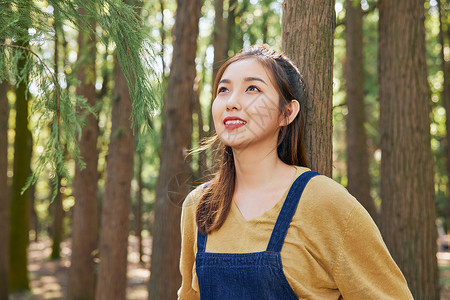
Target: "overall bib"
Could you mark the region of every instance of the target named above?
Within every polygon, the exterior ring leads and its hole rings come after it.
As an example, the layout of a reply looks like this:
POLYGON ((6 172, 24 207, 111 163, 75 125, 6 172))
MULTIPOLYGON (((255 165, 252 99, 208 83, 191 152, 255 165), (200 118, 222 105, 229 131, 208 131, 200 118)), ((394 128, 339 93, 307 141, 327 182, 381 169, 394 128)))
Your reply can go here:
POLYGON ((250 253, 219 253, 205 252, 207 236, 198 231, 197 240, 196 269, 198 280, 201 300, 209 300, 213 299, 232 300, 237 299, 242 300, 259 299, 276 300, 274 299, 293 300, 298 298, 290 286, 284 274, 280 254, 288 228, 295 212, 304 188, 310 179, 319 173, 308 171, 299 176, 292 184, 273 229, 266 251, 250 253))

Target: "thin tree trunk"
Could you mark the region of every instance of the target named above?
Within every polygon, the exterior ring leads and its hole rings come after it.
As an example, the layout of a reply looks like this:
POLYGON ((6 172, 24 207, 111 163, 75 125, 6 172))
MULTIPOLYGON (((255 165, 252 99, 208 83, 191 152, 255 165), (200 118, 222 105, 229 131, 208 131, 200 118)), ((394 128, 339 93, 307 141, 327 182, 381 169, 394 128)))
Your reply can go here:
POLYGON ((165 57, 165 42, 166 34, 164 26, 165 26, 164 17, 164 0, 159 0, 161 15, 162 15, 161 20, 160 30, 161 42, 161 54, 160 52, 162 63, 162 77, 164 81, 166 78, 165 70, 166 66, 165 61, 164 55, 165 57))
MULTIPOLYGON (((226 38, 226 42, 225 44, 229 50, 233 51, 231 55, 234 55, 237 50, 233 46, 235 42, 235 37, 236 15, 236 9, 238 4, 237 0, 229 0, 228 3, 228 10, 227 25, 226 38)), ((227 56, 229 56, 228 50, 225 54, 227 56)))
MULTIPOLYGON (((443 25, 447 17, 447 11, 443 6, 441 0, 437 0, 438 5, 440 25, 439 37, 439 41, 441 45, 441 55, 443 75, 443 83, 442 102, 444 107, 446 111, 446 130, 447 134, 446 139, 446 158, 447 174, 450 174, 450 61, 445 61, 445 46, 449 47, 448 43, 450 43, 450 30, 448 24, 446 32, 443 25), (447 34, 447 44, 445 41, 445 37, 447 34)), ((446 216, 447 226, 447 232, 450 233, 450 196, 447 202, 446 216)), ((450 184, 450 179, 447 183, 447 195, 450 195, 450 184)))
MULTIPOLYGON (((29 227, 29 191, 27 190, 22 194, 22 190, 30 173, 31 152, 29 150, 32 142, 30 138, 31 134, 28 128, 28 111, 27 82, 22 81, 18 86, 16 90, 16 123, 14 147, 14 172, 13 183, 11 192, 10 215, 9 256, 9 278, 10 292, 29 290, 29 280, 27 266, 28 229, 29 227)), ((19 70, 23 69, 25 64, 25 58, 23 53, 18 65, 19 70)), ((27 47, 29 44, 21 45, 27 47)))
POLYGON ((217 72, 220 67, 224 62, 226 58, 226 49, 225 45, 226 39, 226 32, 224 24, 223 11, 223 0, 215 0, 214 3, 215 16, 213 38, 214 57, 213 68, 213 82, 215 78, 217 73, 217 72))
MULTIPOLYGON (((73 209, 72 232, 72 248, 71 265, 69 272, 68 299, 95 299, 95 294, 96 272, 94 260, 94 254, 97 248, 98 236, 98 170, 97 172, 98 160, 97 142, 98 132, 98 120, 92 115, 87 115, 87 126, 82 129, 81 139, 79 143, 80 151, 86 166, 82 171, 78 165, 76 167, 73 188, 73 192, 75 199, 75 205, 73 209)), ((77 88, 77 94, 86 98, 90 106, 96 106, 95 73, 96 41, 92 33, 80 32, 78 38, 80 64, 78 64, 78 77, 80 84, 77 88)), ((102 82, 106 86, 107 82, 102 82)), ((84 14, 82 10, 79 13, 84 14)))
POLYGON ((332 124, 333 50, 335 19, 335 1, 321 0, 285 0, 283 4, 282 31, 282 48, 298 67, 303 77, 308 95, 306 102, 301 104, 301 110, 305 119, 305 139, 308 159, 312 169, 324 175, 331 176, 332 170, 332 124))
POLYGON ((0 231, 0 255, 0 300, 8 300, 8 265, 9 223, 9 192, 7 172, 8 170, 8 161, 7 157, 8 147, 8 138, 7 136, 8 126, 9 106, 7 97, 7 93, 9 86, 7 81, 3 80, 0 84, 0 191, 2 191, 0 194, 0 228, 3 228, 0 231))
POLYGON ((144 186, 142 176, 143 163, 142 152, 137 152, 138 160, 138 168, 137 177, 138 185, 137 198, 137 202, 135 212, 135 234, 138 239, 139 261, 143 263, 142 256, 143 258, 142 235, 142 215, 143 197, 142 193, 144 186))
MULTIPOLYGON (((35 195, 36 187, 37 186, 33 185, 29 187, 30 203, 30 207, 29 205, 30 210, 29 221, 29 232, 34 230, 34 238, 32 239, 30 235, 30 240, 32 240, 35 242, 38 242, 38 235, 40 231, 40 226, 35 206, 35 195)), ((32 149, 30 149, 30 152, 32 152, 32 149)))
MULTIPOLYGON (((63 232, 63 224, 64 212, 62 204, 61 183, 62 178, 59 178, 58 183, 57 190, 57 194, 52 204, 53 208, 53 216, 52 245, 51 259, 60 259, 60 244, 62 240, 63 232)), ((54 27, 55 33, 54 61, 55 63, 55 73, 58 74, 58 59, 59 37, 59 29, 60 25, 57 18, 58 16, 57 11, 55 11, 54 27)))
MULTIPOLYGON (((194 112, 197 116, 197 126, 199 141, 202 141, 206 136, 205 132, 203 128, 204 125, 200 100, 200 79, 194 86, 193 107, 194 112)), ((205 151, 200 151, 198 159, 198 172, 195 177, 194 181, 195 183, 199 180, 203 180, 208 174, 207 155, 205 151)))
POLYGON ((107 174, 104 198, 102 206, 102 216, 100 240, 100 262, 98 278, 97 295, 97 300, 125 299, 127 278, 127 251, 129 227, 129 217, 131 206, 131 181, 133 177, 134 138, 131 128, 131 100, 125 78, 117 61, 114 67, 114 88, 112 118, 112 124, 107 165, 107 174))
POLYGON ((61 249, 60 245, 62 241, 63 233, 63 226, 64 212, 62 204, 63 200, 61 190, 62 185, 61 184, 61 177, 58 181, 58 187, 57 185, 58 190, 57 194, 52 204, 53 208, 53 215, 52 240, 52 246, 51 259, 60 259, 60 253, 61 249))
POLYGON ((193 86, 196 72, 195 65, 195 59, 197 46, 198 26, 202 0, 178 0, 174 34, 173 56, 171 71, 169 76, 167 100, 164 112, 164 120, 162 132, 161 152, 159 174, 156 190, 155 209, 151 264, 151 275, 149 285, 149 299, 174 299, 181 282, 179 271, 179 258, 181 241, 179 231, 181 208, 181 204, 188 191, 187 182, 191 174, 190 166, 185 160, 186 150, 190 148, 192 124, 192 108, 193 86))
MULTIPOLYGON (((227 35, 225 30, 223 14, 223 0, 215 0, 214 3, 215 16, 213 38, 214 57, 213 66, 212 82, 214 82, 217 72, 220 67, 224 62, 226 58, 226 53, 227 51, 225 45, 227 35)), ((214 130, 214 124, 212 116, 211 109, 209 111, 209 123, 210 131, 214 130)), ((211 99, 211 106, 213 101, 215 99, 211 99)), ((212 95, 214 95, 214 91, 212 91, 212 95)), ((214 150, 211 151, 215 152, 214 150)))
POLYGON ((376 218, 376 211, 373 199, 370 194, 370 184, 369 165, 367 139, 365 128, 366 115, 364 101, 364 76, 363 53, 363 15, 360 3, 352 0, 346 0, 346 58, 345 73, 346 83, 347 105, 348 110, 347 119, 347 164, 348 190, 366 209, 375 220, 376 218))
POLYGON ((392 256, 403 272, 415 299, 439 299, 438 286, 438 273, 436 257, 436 238, 434 192, 434 176, 430 142, 429 97, 425 45, 424 2, 407 0, 389 1, 381 0, 379 4, 379 81, 380 103, 380 130, 382 157, 381 164, 381 185, 382 213, 380 217, 381 231, 392 256))

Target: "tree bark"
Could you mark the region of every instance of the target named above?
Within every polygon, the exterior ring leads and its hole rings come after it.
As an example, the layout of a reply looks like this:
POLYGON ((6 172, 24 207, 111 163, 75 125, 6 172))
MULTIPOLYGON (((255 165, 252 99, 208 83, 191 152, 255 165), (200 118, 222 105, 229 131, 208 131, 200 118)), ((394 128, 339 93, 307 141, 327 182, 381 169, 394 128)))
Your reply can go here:
MULTIPOLYGON (((223 63, 226 59, 227 48, 226 45, 227 34, 226 33, 223 15, 223 0, 215 0, 214 3, 215 16, 214 23, 213 41, 214 55, 213 68, 212 83, 215 80, 218 70, 223 63)), ((210 108, 209 113, 209 128, 211 133, 214 129, 214 122, 212 116, 212 111, 210 108)), ((212 164, 212 173, 217 171, 215 168, 216 164, 212 164)), ((215 153, 216 151, 214 145, 210 152, 215 153)), ((214 91, 212 91, 211 106, 212 106, 214 91)))
POLYGON ((143 263, 142 256, 143 258, 142 235, 142 215, 143 197, 142 192, 144 188, 144 185, 142 177, 143 161, 142 152, 137 152, 138 160, 138 166, 137 177, 138 185, 137 196, 137 200, 135 212, 135 234, 138 239, 139 261, 143 263))
POLYGON ((187 183, 191 175, 190 165, 185 161, 186 150, 190 148, 192 125, 192 103, 194 79, 196 74, 195 59, 197 46, 198 26, 202 0, 178 0, 174 34, 173 55, 171 71, 169 75, 167 101, 164 110, 164 120, 162 132, 161 152, 159 174, 156 190, 155 209, 151 264, 151 275, 149 285, 149 299, 174 299, 181 282, 179 271, 179 260, 181 240, 179 228, 180 224, 181 204, 188 192, 187 183))
POLYGON ((215 78, 217 73, 217 72, 220 67, 224 62, 226 58, 226 49, 225 45, 226 39, 226 32, 224 24, 223 11, 223 0, 215 0, 214 3, 215 16, 213 38, 214 57, 213 66, 213 82, 215 78))
MULTIPOLYGON (((64 212, 62 204, 61 181, 62 178, 59 178, 57 188, 57 194, 52 204, 53 211, 53 217, 52 242, 52 246, 51 259, 60 259, 60 244, 62 240, 63 232, 63 226, 64 212)), ((55 44, 54 51, 55 73, 58 74, 58 65, 59 32, 59 27, 61 26, 59 23, 57 10, 55 12, 54 25, 53 25, 55 32, 55 44)))
POLYGON ((363 16, 360 1, 356 2, 352 0, 346 0, 346 54, 345 75, 346 83, 347 107, 348 111, 346 123, 347 127, 346 133, 347 147, 347 171, 348 183, 347 187, 349 191, 366 209, 375 220, 376 218, 376 211, 374 202, 370 194, 370 187, 369 162, 366 131, 365 128, 366 115, 364 101, 364 75, 363 52, 363 16))
POLYGON ((236 36, 235 38, 236 22, 236 11, 238 3, 237 0, 229 0, 228 3, 228 13, 227 24, 226 39, 226 43, 225 43, 228 49, 229 50, 231 50, 231 54, 227 53, 230 52, 228 51, 224 54, 227 56, 232 56, 239 50, 234 47, 236 36))
POLYGON ((0 84, 0 191, 2 191, 0 194, 0 228, 3 228, 0 231, 0 255, 0 300, 8 300, 8 253, 9 235, 8 237, 9 229, 9 192, 7 172, 8 170, 8 161, 7 157, 8 147, 8 139, 7 134, 8 128, 9 106, 7 97, 7 93, 9 86, 7 81, 3 80, 0 84))
POLYGON ((65 213, 63 209, 62 201, 63 201, 61 190, 62 185, 61 184, 61 178, 59 178, 57 189, 58 189, 57 195, 53 201, 52 206, 53 221, 52 234, 52 246, 51 259, 60 259, 60 253, 61 249, 60 244, 62 242, 63 232, 63 221, 65 213))
POLYGON ((113 95, 112 123, 107 168, 107 175, 104 198, 102 206, 102 218, 100 240, 100 262, 98 278, 97 300, 125 299, 127 278, 127 251, 129 227, 129 217, 131 206, 131 181, 133 177, 134 139, 131 128, 131 100, 125 78, 117 61, 114 68, 114 80, 115 84, 113 95))
POLYGON ((319 0, 284 0, 283 5, 282 28, 282 48, 297 66, 302 74, 305 84, 308 97, 305 103, 300 103, 305 122, 305 139, 308 159, 312 169, 324 175, 331 176, 332 172, 332 99, 333 77, 333 49, 335 21, 335 1, 319 0))
POLYGON ((382 213, 380 217, 381 231, 392 256, 403 272, 415 299, 439 299, 438 286, 438 273, 436 257, 436 239, 433 166, 430 143, 429 97, 425 45, 424 2, 407 0, 389 1, 381 0, 379 4, 379 73, 380 113, 380 130, 382 157, 381 164, 381 185, 382 213))
MULTIPOLYGON (((73 209, 72 232, 72 248, 71 265, 69 272, 68 299, 95 299, 95 293, 96 273, 94 259, 94 254, 98 246, 98 170, 97 172, 98 160, 97 142, 98 134, 98 122, 94 115, 87 115, 87 126, 82 129, 81 139, 79 143, 80 151, 86 166, 82 171, 78 165, 76 167, 73 188, 73 192, 75 199, 75 205, 73 209)), ((77 94, 86 98, 90 106, 95 106, 96 101, 95 78, 95 70, 96 42, 93 34, 81 31, 78 37, 79 52, 78 77, 80 84, 77 88, 77 94)), ((85 14, 81 10, 80 14, 85 14)), ((107 82, 102 83, 106 86, 107 82)))
MULTIPOLYGON (((450 39, 450 29, 448 24, 445 31, 443 24, 447 18, 447 11, 445 8, 445 0, 444 3, 444 8, 441 0, 437 0, 438 5, 440 25, 439 37, 439 41, 441 45, 441 55, 443 75, 443 83, 442 102, 444 107, 446 111, 446 129, 447 135, 445 141, 446 160, 447 174, 450 174, 450 61, 445 61, 445 46, 449 47, 450 39), (447 37, 447 44, 445 41, 445 37, 447 37)), ((450 233, 450 196, 447 202, 446 216, 447 228, 447 232, 450 233)), ((447 195, 450 195, 450 182, 449 180, 447 183, 447 195)), ((448 175, 450 179, 450 175, 448 175)))
MULTIPOLYGON (((204 124, 201 106, 200 97, 200 90, 201 90, 199 81, 194 86, 193 107, 193 111, 197 116, 197 127, 199 139, 200 143, 207 136, 203 128, 204 124)), ((200 151, 198 158, 198 172, 195 176, 194 182, 198 182, 204 179, 208 174, 209 170, 207 162, 207 156, 206 151, 200 151)))
MULTIPOLYGON (((22 194, 22 189, 25 185, 27 179, 30 174, 30 169, 31 153, 30 149, 32 141, 30 132, 28 128, 28 98, 27 82, 21 81, 16 90, 16 122, 14 148, 14 172, 13 183, 11 193, 10 213, 9 258, 9 282, 10 292, 29 290, 29 280, 27 266, 27 257, 28 237, 30 201, 28 189, 22 194)), ((23 70, 25 63, 24 53, 18 64, 18 69, 23 70)), ((24 48, 29 46, 25 43, 24 48)))

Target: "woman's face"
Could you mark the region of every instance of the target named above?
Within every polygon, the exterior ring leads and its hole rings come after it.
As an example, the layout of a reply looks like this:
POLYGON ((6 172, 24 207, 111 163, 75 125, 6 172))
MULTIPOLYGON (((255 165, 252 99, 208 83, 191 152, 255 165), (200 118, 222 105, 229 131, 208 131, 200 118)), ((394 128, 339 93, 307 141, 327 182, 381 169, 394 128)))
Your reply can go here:
POLYGON ((246 146, 259 144, 270 147, 276 147, 279 129, 283 121, 280 114, 279 107, 279 94, 273 85, 271 76, 267 70, 255 58, 250 58, 234 62, 227 67, 220 80, 218 86, 217 95, 212 106, 212 114, 216 131, 220 139, 225 145, 230 146, 234 149, 238 149, 246 146))

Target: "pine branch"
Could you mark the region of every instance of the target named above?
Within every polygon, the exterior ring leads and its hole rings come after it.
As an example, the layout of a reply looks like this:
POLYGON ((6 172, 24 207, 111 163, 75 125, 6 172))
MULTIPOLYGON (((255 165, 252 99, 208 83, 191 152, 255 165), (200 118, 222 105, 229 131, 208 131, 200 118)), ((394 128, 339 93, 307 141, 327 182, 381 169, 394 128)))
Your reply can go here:
MULTIPOLYGON (((53 62, 48 62, 40 56, 37 45, 55 41, 55 33, 52 25, 56 20, 61 23, 69 21, 73 27, 81 31, 89 31, 95 35, 98 41, 108 47, 112 41, 115 45, 117 59, 124 73, 132 100, 132 111, 131 115, 133 132, 137 134, 138 148, 142 146, 141 136, 146 132, 152 132, 147 119, 159 105, 162 93, 159 81, 159 75, 155 70, 155 56, 151 44, 154 40, 148 35, 150 31, 143 25, 134 7, 117 0, 48 0, 47 3, 53 7, 56 13, 48 13, 35 5, 34 1, 12 0, 0 0, 0 40, 5 51, 0 51, 0 81, 8 77, 15 77, 16 84, 30 77, 39 90, 37 94, 31 102, 31 113, 40 115, 37 122, 38 134, 42 128, 50 128, 50 135, 45 145, 43 154, 38 158, 34 172, 28 181, 26 187, 36 182, 39 175, 49 167, 54 176, 56 184, 58 176, 64 176, 70 183, 70 177, 65 164, 64 152, 68 152, 68 157, 72 158, 83 168, 83 162, 80 156, 78 143, 85 120, 79 116, 86 112, 95 113, 84 98, 71 95, 67 89, 60 88, 56 75, 51 71, 53 62), (22 51, 26 51, 37 57, 39 62, 27 55, 25 67, 18 69, 17 63, 22 51), (103 33, 99 36, 89 22, 92 18, 96 20, 103 33), (14 41, 30 42, 29 48, 12 45, 14 41), (30 26, 36 31, 32 36, 28 31, 30 26), (82 6, 85 12, 82 16, 78 10, 82 6)), ((64 76, 69 86, 71 82, 77 82, 76 73, 64 76)))
MULTIPOLYGON (((48 66, 47 65, 41 58, 37 53, 30 49, 29 48, 17 45, 7 44, 0 44, 0 46, 14 48, 21 49, 29 52, 34 55, 47 70, 48 72, 51 76, 54 82, 55 86, 59 86, 58 82, 55 76, 48 66)), ((57 123, 59 126, 60 114, 60 93, 59 88, 56 88, 57 98, 57 123)))

